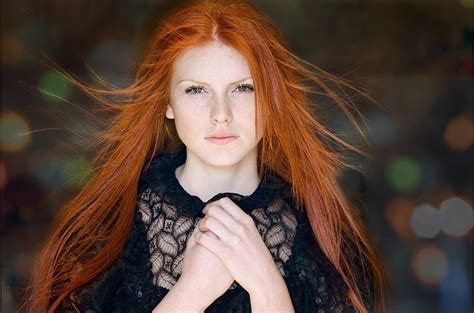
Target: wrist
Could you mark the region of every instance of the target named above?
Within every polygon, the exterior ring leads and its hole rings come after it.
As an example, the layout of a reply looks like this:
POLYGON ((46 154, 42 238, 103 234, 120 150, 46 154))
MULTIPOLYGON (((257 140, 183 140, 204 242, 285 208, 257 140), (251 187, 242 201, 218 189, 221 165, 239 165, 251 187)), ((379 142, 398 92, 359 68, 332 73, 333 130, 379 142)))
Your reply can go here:
POLYGON ((269 295, 252 293, 251 295, 250 293, 250 298, 251 312, 254 313, 266 311, 268 310, 271 304, 271 298, 269 295))
POLYGON ((176 287, 176 293, 183 295, 179 300, 179 307, 185 310, 189 310, 189 312, 197 312, 201 313, 211 304, 204 301, 205 297, 203 297, 200 293, 195 291, 200 287, 191 285, 187 283, 182 280, 178 280, 174 287, 176 287))
POLYGON ((266 298, 268 294, 273 293, 274 290, 279 289, 286 288, 286 284, 283 277, 279 271, 276 267, 269 269, 265 269, 260 272, 261 276, 254 280, 252 285, 247 286, 246 290, 250 295, 254 295, 255 298, 262 299, 262 302, 266 298))
POLYGON ((267 295, 260 295, 250 296, 250 300, 251 310, 252 313, 266 313, 270 312, 275 313, 296 313, 292 303, 291 298, 288 293, 283 296, 279 296, 278 293, 267 295))
POLYGON ((249 293, 251 305, 252 313, 269 312, 287 313, 291 312, 295 313, 293 306, 291 298, 284 279, 280 276, 270 284, 262 287, 249 293))
POLYGON ((193 292, 192 287, 188 284, 181 282, 178 280, 172 288, 155 308, 152 313, 170 312, 183 313, 181 312, 192 313, 203 313, 206 308, 207 308, 208 304, 203 302, 197 293, 193 292))

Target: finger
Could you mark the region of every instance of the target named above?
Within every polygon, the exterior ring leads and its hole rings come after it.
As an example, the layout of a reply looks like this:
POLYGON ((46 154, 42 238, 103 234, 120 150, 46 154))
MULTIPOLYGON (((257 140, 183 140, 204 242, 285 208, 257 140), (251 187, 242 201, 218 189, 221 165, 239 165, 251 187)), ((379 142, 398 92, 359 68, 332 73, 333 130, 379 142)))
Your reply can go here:
POLYGON ((200 218, 198 218, 195 222, 194 228, 192 232, 191 236, 193 239, 195 243, 196 234, 200 231, 198 227, 199 223, 203 220, 200 218))
POLYGON ((214 237, 214 238, 218 239, 217 235, 216 235, 211 231, 201 231, 199 228, 199 223, 198 223, 195 228, 193 232, 193 236, 192 236, 194 240, 195 243, 196 241, 195 239, 198 233, 207 233, 214 237))
POLYGON ((215 203, 222 207, 223 211, 224 210, 237 221, 243 223, 249 218, 249 215, 247 214, 236 204, 228 197, 224 197, 216 201, 215 203))
POLYGON ((201 232, 211 231, 213 233, 220 239, 226 241, 234 234, 231 234, 229 229, 217 219, 211 216, 207 216, 201 220, 198 224, 198 227, 201 232))
POLYGON ((225 248, 220 241, 220 240, 215 238, 207 232, 200 232, 196 234, 196 243, 201 245, 205 247, 215 254, 222 260, 224 260, 223 255, 224 248, 225 248))
POLYGON ((211 231, 207 231, 203 233, 205 233, 211 235, 213 238, 218 239, 220 238, 211 231))
POLYGON ((214 205, 210 205, 205 214, 205 217, 210 216, 218 220, 223 224, 230 230, 236 229, 236 228, 239 224, 239 222, 218 204, 212 204, 214 205))

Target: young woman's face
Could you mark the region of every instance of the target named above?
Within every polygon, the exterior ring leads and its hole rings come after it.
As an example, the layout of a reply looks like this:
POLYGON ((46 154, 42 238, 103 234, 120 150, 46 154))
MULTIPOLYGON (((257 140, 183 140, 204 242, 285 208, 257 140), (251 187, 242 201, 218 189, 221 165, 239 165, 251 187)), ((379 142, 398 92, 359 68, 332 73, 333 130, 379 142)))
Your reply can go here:
POLYGON ((170 100, 166 113, 167 118, 174 119, 178 135, 189 151, 206 162, 216 166, 234 165, 252 152, 256 153, 257 145, 261 138, 261 130, 257 134, 255 122, 255 101, 253 80, 246 59, 233 48, 218 42, 213 42, 206 45, 189 49, 179 56, 175 63, 171 81, 170 100), (227 141, 214 141, 208 137, 221 133, 231 133, 237 137, 227 141))

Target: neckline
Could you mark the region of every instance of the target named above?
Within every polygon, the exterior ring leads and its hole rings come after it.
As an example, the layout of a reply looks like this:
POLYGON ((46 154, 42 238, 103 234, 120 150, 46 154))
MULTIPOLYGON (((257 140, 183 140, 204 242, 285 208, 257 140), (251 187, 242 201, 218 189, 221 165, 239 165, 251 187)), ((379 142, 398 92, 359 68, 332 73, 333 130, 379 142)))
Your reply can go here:
POLYGON ((176 207, 181 213, 193 216, 203 215, 202 210, 208 203, 219 200, 224 197, 228 197, 246 212, 250 212, 253 208, 264 207, 269 205, 280 197, 289 195, 290 189, 290 185, 274 172, 264 174, 259 184, 252 194, 246 196, 235 192, 223 192, 215 195, 206 201, 201 200, 198 196, 188 193, 179 182, 175 174, 175 169, 186 162, 186 149, 185 147, 175 152, 163 153, 159 154, 152 159, 149 166, 142 174, 142 181, 159 193, 164 201, 176 207))

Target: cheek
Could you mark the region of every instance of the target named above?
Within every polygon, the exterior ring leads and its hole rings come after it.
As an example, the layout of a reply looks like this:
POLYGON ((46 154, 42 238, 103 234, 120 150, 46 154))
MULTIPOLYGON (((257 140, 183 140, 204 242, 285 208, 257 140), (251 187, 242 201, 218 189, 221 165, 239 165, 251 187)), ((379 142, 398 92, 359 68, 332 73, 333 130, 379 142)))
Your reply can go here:
POLYGON ((197 123, 191 119, 186 115, 181 115, 175 112, 175 126, 178 136, 185 145, 192 145, 192 143, 196 141, 196 137, 203 132, 199 129, 201 129, 197 123))
POLYGON ((242 107, 242 109, 234 111, 234 123, 239 130, 245 133, 245 135, 248 139, 261 137, 262 133, 261 131, 257 132, 256 127, 256 121, 255 119, 256 113, 255 109, 250 106, 242 107))
POLYGON ((179 137, 183 140, 185 138, 190 138, 200 134, 201 133, 201 129, 205 129, 204 125, 205 119, 205 113, 197 106, 193 103, 186 103, 182 102, 174 106, 174 120, 175 124, 179 137))
POLYGON ((182 96, 178 96, 171 99, 171 103, 174 109, 175 121, 177 125, 185 123, 198 113, 200 106, 195 100, 191 101, 190 97, 182 96))
POLYGON ((254 118, 255 114, 255 102, 253 94, 242 94, 234 97, 231 102, 235 112, 241 116, 245 116, 249 118, 254 118))
POLYGON ((191 133, 196 131, 197 129, 201 128, 202 121, 202 117, 199 114, 199 112, 187 109, 188 110, 183 110, 175 111, 175 121, 176 127, 179 131, 191 133))

